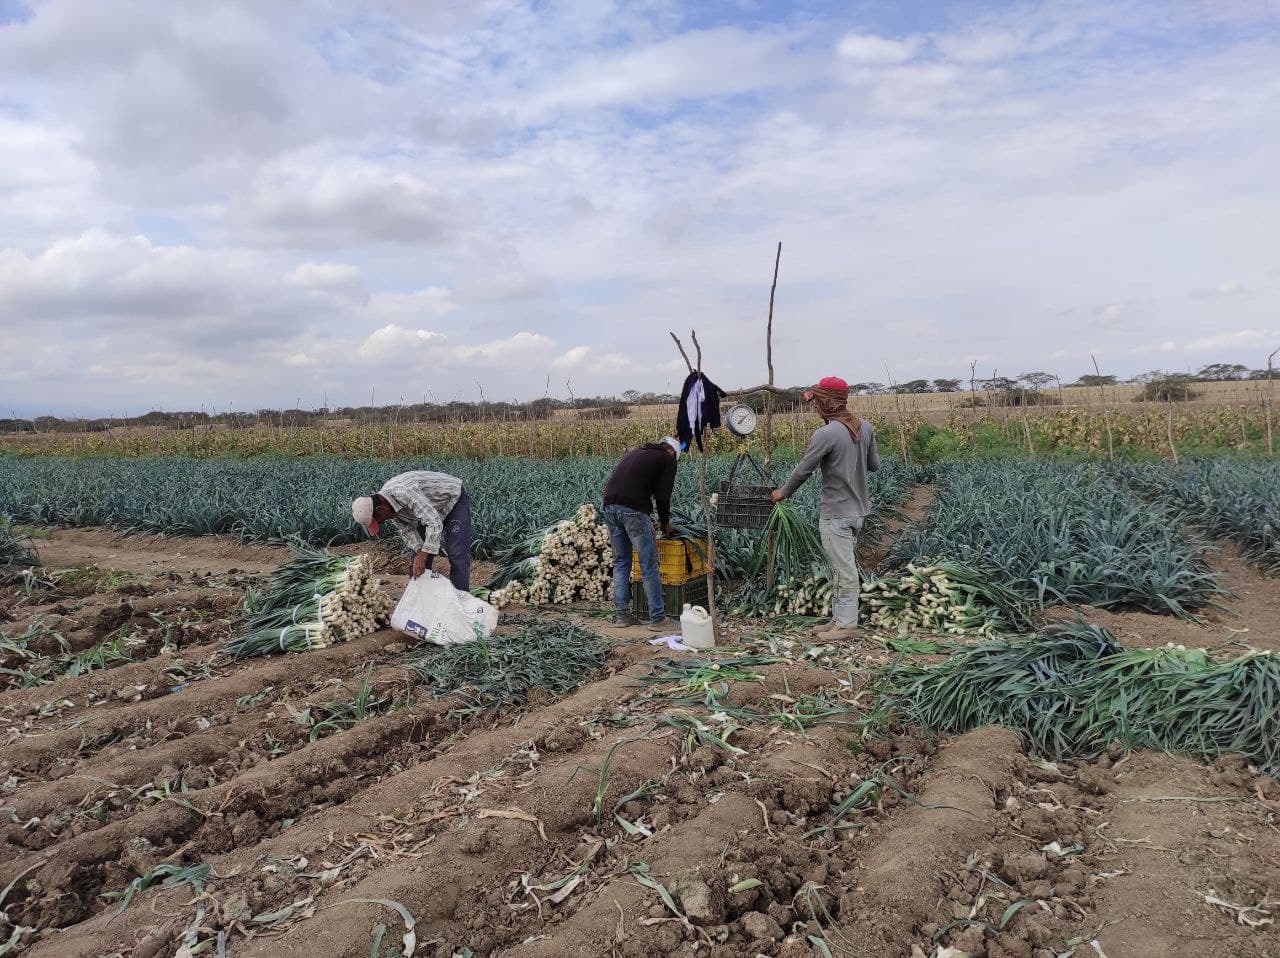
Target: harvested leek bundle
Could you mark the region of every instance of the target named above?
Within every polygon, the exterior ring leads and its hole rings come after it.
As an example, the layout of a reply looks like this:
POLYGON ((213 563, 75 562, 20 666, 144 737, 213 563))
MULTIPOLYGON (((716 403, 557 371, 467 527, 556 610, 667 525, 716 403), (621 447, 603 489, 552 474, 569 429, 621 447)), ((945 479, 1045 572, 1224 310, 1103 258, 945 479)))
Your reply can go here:
POLYGON ((827 616, 831 614, 832 586, 824 565, 824 555, 817 528, 799 507, 785 500, 776 504, 762 536, 757 540, 745 568, 746 581, 735 597, 734 613, 749 616, 776 616, 780 615, 827 616), (774 541, 774 583, 771 589, 765 584, 769 557, 768 542, 772 533, 774 541))
POLYGON ((1025 603, 1019 596, 963 563, 947 560, 939 560, 929 564, 908 563, 900 574, 865 580, 862 587, 865 602, 871 611, 867 624, 903 632, 919 630, 952 635, 978 634, 990 636, 1028 623, 1025 603))
POLYGON ((823 567, 814 564, 807 576, 790 575, 778 577, 772 591, 762 582, 748 583, 735 595, 734 614, 750 617, 781 616, 829 617, 831 612, 832 585, 823 567))
POLYGON ((564 604, 580 600, 599 601, 609 598, 613 561, 608 530, 600 523, 594 506, 587 504, 579 508, 573 519, 562 521, 509 551, 494 580, 500 586, 489 593, 489 602, 499 609, 518 602, 535 605, 564 604))
POLYGON ((293 558, 276 569, 264 593, 247 593, 242 612, 242 633, 225 644, 223 653, 234 659, 283 651, 298 652, 364 636, 386 625, 396 604, 373 574, 368 556, 335 556, 323 551, 299 548, 293 558))
POLYGON ((958 733, 996 723, 1021 733, 1030 753, 1054 758, 1099 752, 1114 741, 1130 749, 1152 748, 1209 759, 1231 753, 1243 755, 1266 774, 1280 773, 1280 654, 1255 649, 1229 660, 1216 661, 1203 650, 1171 645, 1156 649, 1124 649, 1105 629, 1080 622, 1047 627, 1042 634, 989 641, 955 650, 946 661, 934 666, 895 665, 884 671, 877 687, 881 706, 929 729, 958 733))

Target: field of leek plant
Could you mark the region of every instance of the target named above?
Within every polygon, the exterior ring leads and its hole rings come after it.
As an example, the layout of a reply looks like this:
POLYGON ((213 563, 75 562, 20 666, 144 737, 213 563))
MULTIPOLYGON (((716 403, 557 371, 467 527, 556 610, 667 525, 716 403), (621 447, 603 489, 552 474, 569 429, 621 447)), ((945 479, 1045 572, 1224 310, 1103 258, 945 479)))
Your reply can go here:
MULTIPOLYGON (((351 499, 372 492, 394 473, 423 468, 447 472, 460 478, 471 495, 476 535, 473 552, 478 559, 495 558, 560 521, 572 517, 583 504, 600 505, 603 485, 616 460, 602 457, 549 460, 503 458, 440 460, 356 460, 321 457, 198 460, 189 458, 87 459, 35 457, 5 460, 0 475, 0 513, 9 513, 16 522, 68 526, 108 525, 131 531, 184 535, 229 534, 248 542, 300 541, 321 547, 361 541, 366 535, 350 516, 351 499)), ((872 496, 879 503, 893 505, 914 481, 915 471, 887 458, 881 472, 872 475, 872 496)), ((696 518, 700 517, 697 466, 686 457, 679 471, 673 505, 696 518)), ((819 484, 816 476, 803 487, 793 502, 816 525, 819 484)), ((757 535, 727 540, 725 558, 735 566, 746 562, 757 535)), ((732 459, 717 457, 710 466, 712 484, 728 473, 732 459)), ((780 481, 793 463, 778 461, 773 476, 780 481)))
POLYGON ((1177 465, 1143 463, 1115 467, 1118 474, 1143 496, 1164 506, 1179 526, 1198 528, 1216 537, 1235 543, 1247 558, 1265 572, 1280 573, 1280 463, 1254 460, 1214 459, 1190 461, 1177 465))
POLYGON ((958 560, 1039 607, 1061 604, 1133 609, 1187 617, 1214 603, 1224 590, 1203 557, 1204 545, 1185 534, 1179 524, 1119 482, 1096 464, 1054 461, 1008 461, 952 465, 940 475, 937 499, 926 520, 897 542, 890 557, 890 566, 925 560, 958 560))

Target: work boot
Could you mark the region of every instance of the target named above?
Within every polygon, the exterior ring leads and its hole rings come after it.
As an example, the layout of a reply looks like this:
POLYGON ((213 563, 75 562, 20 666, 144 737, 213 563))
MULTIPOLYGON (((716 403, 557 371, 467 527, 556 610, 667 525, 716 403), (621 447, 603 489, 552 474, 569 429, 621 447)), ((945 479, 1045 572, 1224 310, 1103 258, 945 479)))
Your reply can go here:
POLYGON ((668 633, 673 634, 679 632, 679 624, 671 619, 664 617, 664 618, 650 621, 647 625, 649 631, 657 633, 668 633))
POLYGON ((639 620, 633 612, 627 610, 625 611, 617 611, 614 616, 613 625, 617 627, 632 627, 639 624, 639 620))
POLYGON ((855 625, 844 626, 838 625, 822 633, 822 637, 824 641, 835 642, 846 642, 856 640, 861 638, 863 634, 861 630, 855 625))

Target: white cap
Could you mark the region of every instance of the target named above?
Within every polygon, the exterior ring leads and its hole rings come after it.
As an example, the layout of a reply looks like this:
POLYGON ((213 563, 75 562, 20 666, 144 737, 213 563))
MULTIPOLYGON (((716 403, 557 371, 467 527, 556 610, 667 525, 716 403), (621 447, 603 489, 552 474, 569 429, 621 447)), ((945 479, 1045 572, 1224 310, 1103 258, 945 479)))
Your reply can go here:
POLYGON ((352 504, 352 515, 356 522, 368 529, 373 520, 373 498, 368 496, 355 499, 352 504))
POLYGON ((660 442, 660 444, 665 444, 671 447, 674 450, 677 460, 681 453, 681 445, 678 439, 671 437, 664 437, 660 442))

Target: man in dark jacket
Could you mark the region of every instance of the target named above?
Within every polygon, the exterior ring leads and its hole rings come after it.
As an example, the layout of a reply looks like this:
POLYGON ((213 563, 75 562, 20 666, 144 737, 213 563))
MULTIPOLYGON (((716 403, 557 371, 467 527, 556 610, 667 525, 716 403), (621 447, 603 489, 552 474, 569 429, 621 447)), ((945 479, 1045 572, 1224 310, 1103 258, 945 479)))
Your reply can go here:
POLYGON ((666 616, 657 551, 657 546, 651 514, 655 507, 661 527, 669 535, 674 533, 670 521, 670 505, 680 448, 679 440, 669 437, 656 444, 647 444, 629 452, 620 460, 607 481, 604 492, 604 520, 609 531, 614 559, 613 580, 616 625, 629 626, 638 624, 638 620, 630 610, 630 582, 633 546, 638 553, 650 618, 649 629, 662 633, 676 626, 666 616))

